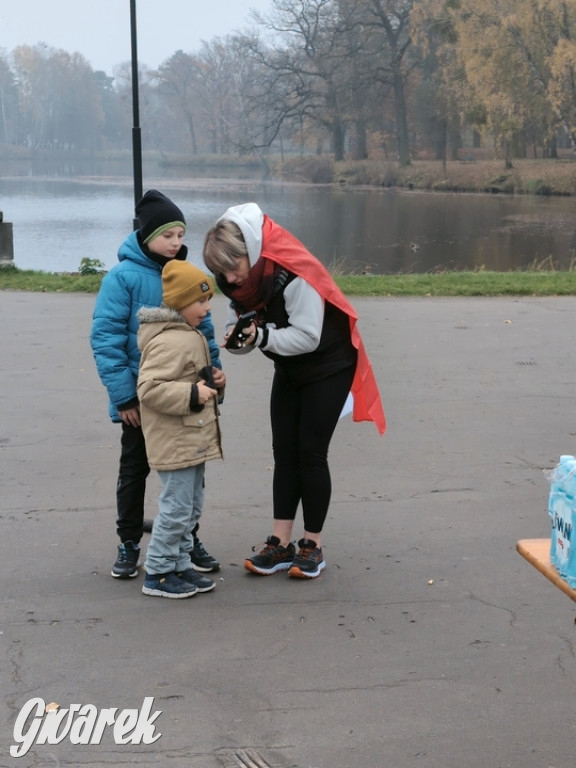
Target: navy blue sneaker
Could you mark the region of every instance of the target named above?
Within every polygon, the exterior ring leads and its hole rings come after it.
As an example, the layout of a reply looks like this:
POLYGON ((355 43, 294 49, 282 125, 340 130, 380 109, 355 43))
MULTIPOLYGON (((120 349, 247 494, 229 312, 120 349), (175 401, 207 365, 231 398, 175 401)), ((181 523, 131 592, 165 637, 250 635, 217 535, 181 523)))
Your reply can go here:
POLYGON ((118 547, 118 553, 116 561, 113 566, 111 572, 112 577, 122 579, 135 578, 138 574, 138 567, 141 549, 131 541, 122 542, 118 547))
POLYGON ((178 577, 174 571, 166 574, 146 574, 142 591, 146 595, 178 599, 188 598, 194 596, 198 591, 198 587, 178 577))
POLYGON ((202 574, 197 572, 192 568, 191 568, 177 574, 183 581, 196 587, 198 592, 207 592, 213 590, 216 585, 212 579, 202 574))

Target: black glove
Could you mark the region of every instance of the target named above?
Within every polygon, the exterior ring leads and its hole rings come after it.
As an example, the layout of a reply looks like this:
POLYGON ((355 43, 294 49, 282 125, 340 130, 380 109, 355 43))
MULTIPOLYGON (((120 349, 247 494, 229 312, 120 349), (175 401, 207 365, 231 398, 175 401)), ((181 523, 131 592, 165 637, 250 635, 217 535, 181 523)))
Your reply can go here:
MULTIPOLYGON (((204 366, 198 373, 200 380, 204 380, 207 386, 213 389, 217 389, 214 383, 212 366, 204 366)), ((196 412, 203 410, 205 406, 202 404, 196 403, 191 406, 191 411, 196 412)))
POLYGON ((202 368, 198 373, 200 379, 205 381, 206 385, 212 389, 216 389, 216 386, 214 382, 213 373, 213 369, 211 365, 202 368))

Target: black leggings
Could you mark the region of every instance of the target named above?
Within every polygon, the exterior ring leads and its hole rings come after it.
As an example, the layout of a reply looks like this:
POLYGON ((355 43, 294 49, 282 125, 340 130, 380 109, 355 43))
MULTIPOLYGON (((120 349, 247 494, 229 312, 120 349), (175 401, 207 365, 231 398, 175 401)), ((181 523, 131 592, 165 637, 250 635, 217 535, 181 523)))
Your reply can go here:
POLYGON ((274 463, 273 492, 274 520, 294 520, 300 500, 302 504, 305 531, 312 533, 321 533, 326 518, 331 496, 331 480, 328 462, 328 448, 344 404, 349 393, 355 370, 353 366, 327 378, 304 385, 291 385, 280 369, 276 369, 272 386, 270 407, 274 463))

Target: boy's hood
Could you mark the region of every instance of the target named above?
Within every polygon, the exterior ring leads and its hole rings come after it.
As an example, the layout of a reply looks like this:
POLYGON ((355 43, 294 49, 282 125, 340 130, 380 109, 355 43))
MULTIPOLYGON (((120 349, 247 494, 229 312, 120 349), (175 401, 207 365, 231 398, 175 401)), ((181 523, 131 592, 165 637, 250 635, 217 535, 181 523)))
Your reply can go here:
POLYGON ((163 304, 157 307, 143 307, 138 311, 137 316, 140 324, 161 322, 164 323, 169 322, 182 323, 186 324, 185 320, 179 312, 163 304))
POLYGON ((126 259, 143 264, 150 267, 153 266, 160 271, 161 267, 148 258, 141 248, 138 240, 136 230, 127 237, 121 245, 118 252, 118 259, 120 263, 126 259))
POLYGON ((137 316, 140 323, 138 333, 138 345, 141 350, 153 338, 164 331, 171 328, 186 331, 191 331, 193 330, 178 312, 162 304, 160 307, 143 307, 138 311, 137 316))

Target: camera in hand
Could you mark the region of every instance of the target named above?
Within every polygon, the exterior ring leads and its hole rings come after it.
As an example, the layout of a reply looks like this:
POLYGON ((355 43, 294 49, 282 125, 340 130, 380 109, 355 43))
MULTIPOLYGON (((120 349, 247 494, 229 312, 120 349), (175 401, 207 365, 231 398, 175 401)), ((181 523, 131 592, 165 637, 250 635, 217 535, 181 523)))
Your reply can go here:
POLYGON ((245 329, 251 325, 256 315, 256 311, 251 311, 240 316, 233 330, 227 339, 224 345, 226 349, 241 349, 246 338, 244 334, 245 329))

